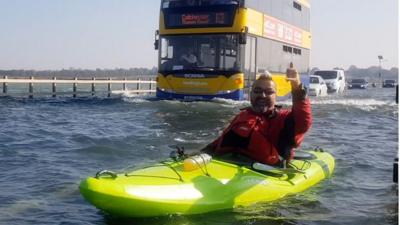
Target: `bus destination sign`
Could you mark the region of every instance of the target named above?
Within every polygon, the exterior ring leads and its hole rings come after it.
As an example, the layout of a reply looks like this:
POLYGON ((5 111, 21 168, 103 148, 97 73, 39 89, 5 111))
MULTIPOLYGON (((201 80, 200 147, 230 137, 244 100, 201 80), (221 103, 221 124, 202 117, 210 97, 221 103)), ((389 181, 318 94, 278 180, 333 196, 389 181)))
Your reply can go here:
POLYGON ((233 22, 233 15, 227 12, 195 12, 191 13, 171 13, 166 15, 166 24, 167 28, 178 28, 199 27, 216 27, 231 26, 233 22))
POLYGON ((215 13, 215 15, 205 14, 183 14, 181 19, 182 25, 201 25, 220 24, 225 24, 225 13, 221 12, 223 13, 215 13))

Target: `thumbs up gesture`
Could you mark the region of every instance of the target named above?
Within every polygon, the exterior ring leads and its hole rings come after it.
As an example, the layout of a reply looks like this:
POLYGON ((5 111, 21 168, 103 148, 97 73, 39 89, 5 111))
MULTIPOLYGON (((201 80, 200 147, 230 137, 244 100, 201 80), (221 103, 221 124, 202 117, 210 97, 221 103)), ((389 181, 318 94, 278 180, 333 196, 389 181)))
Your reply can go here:
POLYGON ((286 76, 287 76, 286 80, 291 82, 292 89, 300 88, 299 87, 301 83, 299 74, 295 68, 294 67, 292 62, 291 62, 289 67, 286 72, 286 76))

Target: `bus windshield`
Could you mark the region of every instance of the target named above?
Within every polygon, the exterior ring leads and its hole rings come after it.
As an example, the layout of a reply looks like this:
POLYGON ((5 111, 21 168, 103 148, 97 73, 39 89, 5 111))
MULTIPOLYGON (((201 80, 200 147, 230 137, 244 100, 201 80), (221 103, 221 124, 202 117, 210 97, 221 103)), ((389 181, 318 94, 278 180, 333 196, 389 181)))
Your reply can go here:
POLYGON ((162 3, 162 9, 171 8, 189 7, 194 6, 201 6, 220 5, 237 5, 239 4, 239 0, 163 0, 162 3))
POLYGON ((319 82, 319 78, 317 77, 310 77, 310 83, 317 84, 321 83, 319 82))
POLYGON ((324 80, 335 79, 337 78, 338 74, 336 71, 317 71, 313 74, 316 75, 317 75, 321 76, 324 80))
POLYGON ((238 41, 238 35, 228 34, 219 34, 217 35, 191 35, 165 36, 160 39, 160 71, 177 71, 181 70, 202 71, 240 71, 240 45, 238 41))

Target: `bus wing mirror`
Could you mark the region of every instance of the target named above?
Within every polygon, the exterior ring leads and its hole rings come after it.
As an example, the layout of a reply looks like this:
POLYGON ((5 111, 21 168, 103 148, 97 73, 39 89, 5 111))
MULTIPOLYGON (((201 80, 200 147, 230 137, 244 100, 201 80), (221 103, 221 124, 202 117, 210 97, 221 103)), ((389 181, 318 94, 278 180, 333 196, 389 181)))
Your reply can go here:
POLYGON ((157 50, 159 49, 159 40, 155 40, 154 45, 154 49, 157 50))
POLYGON ((243 45, 247 44, 247 37, 248 31, 248 27, 245 27, 239 35, 239 44, 243 44, 243 45))
POLYGON ((239 38, 239 44, 240 44, 244 45, 247 44, 247 34, 245 33, 240 33, 239 38))
POLYGON ((159 33, 158 29, 155 33, 155 34, 154 49, 157 50, 159 49, 159 33))

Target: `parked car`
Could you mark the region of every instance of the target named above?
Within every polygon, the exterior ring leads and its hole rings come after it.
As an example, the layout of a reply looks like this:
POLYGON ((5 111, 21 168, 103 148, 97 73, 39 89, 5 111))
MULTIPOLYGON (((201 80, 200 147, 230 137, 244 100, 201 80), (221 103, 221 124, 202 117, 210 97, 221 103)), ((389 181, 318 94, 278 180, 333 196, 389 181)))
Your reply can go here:
POLYGON ((382 87, 387 88, 392 88, 396 86, 396 81, 394 80, 384 80, 382 84, 382 87))
POLYGON ((309 82, 309 87, 308 94, 311 96, 326 96, 327 94, 327 86, 324 80, 321 76, 314 75, 310 75, 309 82))
POLYGON ((368 86, 368 81, 367 81, 364 79, 352 79, 348 84, 348 88, 351 89, 366 89, 368 86))
POLYGON ((326 83, 328 90, 329 93, 342 93, 345 89, 346 84, 345 79, 345 75, 343 70, 318 70, 314 72, 314 75, 317 75, 322 77, 326 83))

